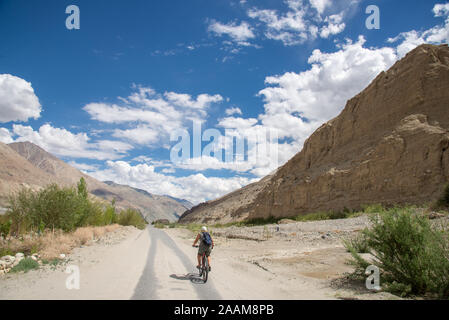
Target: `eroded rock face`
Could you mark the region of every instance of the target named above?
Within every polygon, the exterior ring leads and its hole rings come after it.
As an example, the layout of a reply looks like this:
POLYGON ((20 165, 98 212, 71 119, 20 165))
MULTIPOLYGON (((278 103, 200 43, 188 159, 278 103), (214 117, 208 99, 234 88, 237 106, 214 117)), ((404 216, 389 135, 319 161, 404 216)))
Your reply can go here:
MULTIPOLYGON (((300 152, 280 168, 246 208, 247 218, 287 217, 309 212, 350 209, 359 209, 362 205, 371 203, 394 204, 418 204, 429 203, 440 196, 445 183, 449 182, 449 47, 445 46, 422 45, 411 52, 386 72, 382 72, 366 89, 349 101, 340 115, 322 126, 311 135, 300 152)), ((184 217, 190 220, 195 219, 195 210, 191 210, 191 217, 184 217)), ((206 214, 209 208, 202 208, 206 214)), ((238 207, 228 214, 234 214, 238 207)))

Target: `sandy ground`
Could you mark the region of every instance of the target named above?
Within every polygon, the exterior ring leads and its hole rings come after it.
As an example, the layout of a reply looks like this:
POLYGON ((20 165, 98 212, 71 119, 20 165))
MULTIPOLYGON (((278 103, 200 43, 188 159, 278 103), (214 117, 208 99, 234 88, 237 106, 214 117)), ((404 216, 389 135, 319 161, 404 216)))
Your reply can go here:
POLYGON ((372 293, 360 286, 345 282, 344 274, 353 270, 345 262, 350 256, 344 249, 341 239, 353 235, 367 225, 367 218, 361 217, 353 219, 295 223, 262 227, 217 229, 212 231, 216 245, 212 255, 212 270, 209 281, 205 284, 197 281, 195 265, 196 249, 191 247, 195 234, 185 229, 167 229, 161 230, 150 227, 144 230, 127 227, 115 231, 97 243, 74 250, 64 262, 55 269, 48 267, 26 273, 12 274, 0 278, 0 299, 214 299, 392 299, 396 297, 383 293, 372 293), (69 265, 77 265, 80 271, 80 290, 70 290, 66 289, 66 279, 70 276, 64 272, 69 265), (254 240, 245 240, 241 237, 254 240))

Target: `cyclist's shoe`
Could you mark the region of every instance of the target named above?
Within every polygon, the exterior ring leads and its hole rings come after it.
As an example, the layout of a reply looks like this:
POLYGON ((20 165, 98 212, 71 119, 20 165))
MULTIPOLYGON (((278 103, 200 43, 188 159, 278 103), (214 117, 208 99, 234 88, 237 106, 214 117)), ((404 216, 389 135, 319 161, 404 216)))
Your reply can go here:
POLYGON ((209 266, 209 273, 211 270, 211 266, 209 266))
POLYGON ((201 266, 199 265, 196 266, 197 269, 201 269, 201 266))

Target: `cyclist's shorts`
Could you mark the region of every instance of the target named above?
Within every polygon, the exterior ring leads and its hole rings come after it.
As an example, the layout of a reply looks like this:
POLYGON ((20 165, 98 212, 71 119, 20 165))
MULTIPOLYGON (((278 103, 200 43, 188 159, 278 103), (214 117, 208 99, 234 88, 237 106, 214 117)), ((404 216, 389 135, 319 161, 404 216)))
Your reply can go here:
POLYGON ((211 246, 208 246, 201 242, 199 246, 198 255, 204 255, 202 254, 206 253, 206 256, 209 257, 211 253, 211 246))

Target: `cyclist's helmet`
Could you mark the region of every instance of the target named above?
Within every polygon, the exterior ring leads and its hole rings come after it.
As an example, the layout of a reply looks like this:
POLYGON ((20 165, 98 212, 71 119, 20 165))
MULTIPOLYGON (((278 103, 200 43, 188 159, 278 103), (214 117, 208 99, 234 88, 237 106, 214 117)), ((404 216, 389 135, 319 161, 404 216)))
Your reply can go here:
POLYGON ((201 228, 201 232, 207 232, 207 228, 208 227, 204 226, 201 228))

